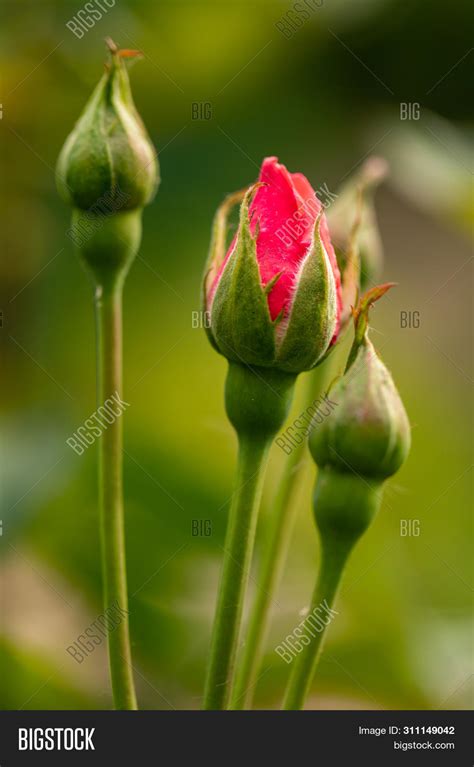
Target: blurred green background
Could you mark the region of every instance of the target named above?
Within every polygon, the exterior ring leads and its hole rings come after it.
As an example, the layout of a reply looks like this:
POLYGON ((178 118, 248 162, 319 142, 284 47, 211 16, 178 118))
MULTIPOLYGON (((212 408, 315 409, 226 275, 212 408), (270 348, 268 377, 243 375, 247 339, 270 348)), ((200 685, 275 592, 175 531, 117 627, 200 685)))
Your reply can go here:
MULTIPOLYGON (((381 513, 356 550, 348 568, 308 707, 317 708, 471 708, 473 700, 472 645, 471 385, 472 379, 471 291, 472 233, 472 94, 468 94, 472 8, 469 2, 368 0, 327 0, 303 17, 289 2, 161 2, 120 0, 80 38, 65 26, 81 8, 80 2, 4 2, 1 32, 2 272, 2 371, 1 706, 5 708, 107 708, 112 706, 103 644, 79 665, 65 650, 101 613, 99 549, 96 500, 96 444, 78 457, 65 442, 95 409, 95 346, 92 289, 66 235, 71 213, 55 194, 54 165, 62 144, 102 72, 106 34, 126 48, 140 48, 145 56, 130 72, 136 102, 159 153, 163 181, 154 203, 145 211, 143 246, 126 283, 125 302, 125 491, 131 630, 139 700, 142 708, 199 708, 236 451, 236 441, 222 409, 226 362, 214 352, 194 321, 213 212, 225 194, 255 180, 262 157, 274 153, 293 171, 304 171, 317 190, 324 183, 334 193, 371 152, 388 158, 392 176, 376 196, 386 258, 383 279, 400 283, 374 310, 372 336, 399 387, 413 426, 413 447, 408 462, 387 488, 381 513), (211 536, 192 536, 192 520, 210 520, 211 536), (193 103, 210 103, 210 119, 193 119, 193 103), (403 312, 419 312, 418 327, 402 327, 403 312), (419 535, 401 536, 402 520, 412 520, 419 535)), ((308 458, 298 495, 298 522, 272 624, 256 700, 258 707, 278 707, 289 668, 273 649, 293 629, 309 599, 317 568, 318 544, 309 506, 314 469, 308 458)), ((260 541, 283 455, 275 446, 266 486, 260 541)))

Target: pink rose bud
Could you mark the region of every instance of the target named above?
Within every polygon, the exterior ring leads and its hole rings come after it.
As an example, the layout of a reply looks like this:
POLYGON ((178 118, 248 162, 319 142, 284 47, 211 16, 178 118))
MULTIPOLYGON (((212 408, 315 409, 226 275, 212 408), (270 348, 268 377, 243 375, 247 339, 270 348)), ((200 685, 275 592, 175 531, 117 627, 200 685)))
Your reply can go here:
POLYGON ((299 173, 291 173, 273 156, 263 161, 258 182, 243 193, 234 195, 224 202, 216 215, 209 259, 204 284, 204 304, 210 318, 209 334, 214 347, 228 359, 246 364, 279 369, 286 372, 297 373, 310 369, 320 362, 337 339, 339 333, 342 303, 340 274, 322 206, 306 177, 299 173), (242 199, 238 230, 226 254, 225 237, 229 209, 238 199, 242 199))

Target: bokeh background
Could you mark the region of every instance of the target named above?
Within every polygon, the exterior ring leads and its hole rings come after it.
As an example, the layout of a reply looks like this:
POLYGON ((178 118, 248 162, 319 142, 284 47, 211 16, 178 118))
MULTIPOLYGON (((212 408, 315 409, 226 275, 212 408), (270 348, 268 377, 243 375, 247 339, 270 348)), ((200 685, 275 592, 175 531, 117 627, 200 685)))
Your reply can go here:
MULTIPOLYGON (((125 301, 125 488, 131 630, 139 700, 142 708, 199 708, 237 444, 222 409, 226 362, 212 350, 195 319, 213 212, 225 194, 254 180, 263 155, 275 154, 293 171, 302 170, 317 189, 324 183, 334 193, 371 153, 388 158, 392 175, 377 195, 377 208, 385 249, 384 279, 400 283, 374 310, 372 337, 397 381, 414 429, 410 459, 387 488, 382 511, 351 559, 308 707, 316 708, 471 708, 473 700, 472 639, 471 384, 472 154, 468 148, 473 116, 470 92, 472 7, 468 0, 396 2, 392 0, 324 0, 304 17, 285 2, 163 2, 120 0, 80 38, 65 26, 81 8, 80 2, 5 1, 1 31, 2 359, 1 706, 10 709, 111 708, 104 644, 79 665, 65 650, 101 613, 99 548, 96 500, 96 444, 78 457, 65 442, 95 409, 95 349, 92 289, 66 235, 70 213, 55 191, 54 165, 61 146, 103 70, 105 36, 145 53, 131 73, 136 102, 159 153, 163 180, 155 202, 145 211, 143 245, 126 284, 125 301), (193 537, 193 520, 210 520, 211 536, 193 537), (401 327, 402 312, 419 312, 418 327, 401 327), (418 535, 401 536, 402 520, 412 520, 418 535), (193 119, 193 103, 204 103, 206 119, 193 119), (406 120, 403 104, 416 105, 406 120)), ((273 649, 297 624, 310 597, 318 560, 318 543, 309 505, 315 469, 307 458, 297 495, 298 517, 291 552, 273 618, 256 699, 258 707, 278 707, 289 669, 273 649)), ((258 536, 261 542, 283 454, 274 447, 258 536)))

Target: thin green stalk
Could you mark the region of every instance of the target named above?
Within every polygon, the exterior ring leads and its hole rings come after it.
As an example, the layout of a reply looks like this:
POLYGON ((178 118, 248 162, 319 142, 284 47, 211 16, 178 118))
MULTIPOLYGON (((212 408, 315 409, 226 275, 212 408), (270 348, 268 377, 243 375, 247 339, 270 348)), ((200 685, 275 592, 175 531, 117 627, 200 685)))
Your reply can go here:
POLYGON ((300 642, 301 648, 298 655, 293 661, 293 665, 282 708, 291 710, 303 708, 320 656, 325 633, 332 616, 331 611, 346 562, 352 550, 371 522, 379 508, 381 496, 381 481, 369 481, 363 476, 349 472, 342 472, 327 466, 319 467, 313 501, 315 518, 321 541, 321 560, 318 577, 309 612, 299 633, 300 639, 303 634, 307 642, 300 642))
MULTIPOLYGON (((113 694, 116 709, 127 710, 137 709, 131 661, 129 630, 124 528, 122 477, 122 421, 119 415, 102 433, 100 440, 99 485, 104 604, 105 608, 117 603, 123 616, 119 624, 108 632, 108 643, 109 663, 113 694)), ((98 401, 99 407, 115 395, 122 396, 122 281, 112 279, 96 287, 97 332, 98 338, 98 401)))
POLYGON ((224 560, 213 632, 204 700, 204 708, 213 710, 225 708, 232 675, 245 594, 251 563, 258 512, 262 491, 264 471, 267 461, 269 443, 267 439, 260 440, 247 436, 241 436, 239 440, 239 456, 235 483, 225 544, 224 560))
MULTIPOLYGON (((346 541, 331 541, 322 546, 320 570, 310 607, 308 616, 317 616, 319 611, 323 609, 326 616, 332 607, 342 575, 346 561, 353 544, 346 541)), ((294 665, 283 703, 283 710, 299 710, 303 708, 320 656, 327 625, 322 628, 319 622, 319 630, 308 624, 308 629, 305 634, 309 641, 294 661, 294 665)))
MULTIPOLYGON (((250 708, 255 691, 258 673, 268 631, 271 608, 279 588, 287 558, 297 512, 294 497, 301 474, 303 454, 306 448, 306 438, 293 448, 283 468, 277 488, 266 534, 256 592, 250 615, 245 643, 242 649, 242 656, 237 665, 236 681, 233 689, 230 708, 235 709, 250 708)), ((305 412, 321 395, 328 372, 328 362, 306 376, 296 410, 299 415, 305 412)))

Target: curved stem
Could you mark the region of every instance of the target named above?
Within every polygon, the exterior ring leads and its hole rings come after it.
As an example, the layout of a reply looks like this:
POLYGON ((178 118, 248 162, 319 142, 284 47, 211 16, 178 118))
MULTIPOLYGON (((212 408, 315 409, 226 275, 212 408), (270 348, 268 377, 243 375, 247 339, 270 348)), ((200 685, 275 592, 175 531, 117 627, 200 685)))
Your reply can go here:
POLYGON ((245 592, 248 580, 255 535, 256 523, 262 490, 264 470, 268 456, 269 441, 252 436, 240 435, 238 464, 225 545, 224 560, 212 637, 210 656, 205 689, 204 709, 213 710, 225 708, 227 702, 232 676, 245 592))
MULTIPOLYGON (((301 473, 304 453, 306 446, 306 439, 301 439, 301 443, 293 447, 283 468, 277 488, 266 535, 256 592, 250 615, 245 645, 242 650, 242 656, 237 665, 237 673, 230 706, 233 710, 250 708, 257 683, 257 676, 268 630, 271 608, 280 584, 287 558, 297 511, 294 496, 301 473)), ((307 376, 296 410, 299 415, 304 413, 321 395, 328 371, 326 363, 307 376)))
MULTIPOLYGON (((116 709, 137 709, 132 669, 129 632, 123 508, 122 471, 122 428, 121 417, 117 416, 102 432, 100 439, 99 485, 104 605, 106 609, 114 605, 123 617, 118 625, 108 632, 109 665, 114 700, 116 709)), ((96 288, 96 301, 98 344, 98 405, 102 407, 109 398, 122 396, 122 281, 110 281, 96 288)))
POLYGON ((341 578, 345 564, 353 545, 353 541, 330 541, 325 540, 322 545, 320 570, 308 615, 305 620, 303 629, 305 637, 309 640, 294 661, 294 665, 289 681, 282 708, 286 710, 298 710, 303 708, 318 663, 327 626, 331 619, 332 607, 341 578))

